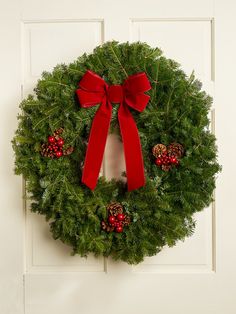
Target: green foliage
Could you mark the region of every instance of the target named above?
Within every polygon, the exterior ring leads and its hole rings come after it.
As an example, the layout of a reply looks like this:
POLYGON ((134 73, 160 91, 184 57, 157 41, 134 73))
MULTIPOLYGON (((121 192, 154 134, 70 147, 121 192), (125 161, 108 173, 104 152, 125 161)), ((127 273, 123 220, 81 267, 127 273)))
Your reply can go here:
MULTIPOLYGON (((44 72, 35 89, 35 95, 29 95, 20 105, 22 112, 19 116, 19 126, 13 141, 13 147, 16 155, 15 172, 23 175, 27 182, 27 190, 32 199, 31 210, 44 215, 50 222, 51 230, 55 239, 59 238, 73 248, 73 253, 85 256, 91 252, 97 255, 111 256, 133 264, 141 262, 145 256, 152 256, 161 250, 165 245, 174 246, 178 240, 182 240, 193 233, 194 223, 192 215, 210 204, 215 184, 215 176, 220 170, 216 157, 215 136, 210 132, 208 114, 212 100, 201 88, 201 84, 192 75, 188 78, 175 61, 165 58, 158 48, 150 48, 146 43, 120 44, 113 41, 97 47, 91 55, 85 54, 69 65, 57 65, 52 73, 44 72), (121 84, 127 76, 145 70, 153 88, 149 92, 151 98, 147 107, 141 114, 132 111, 138 127, 142 144, 146 175, 146 185, 138 190, 128 193, 123 183, 113 180, 109 182, 101 177, 94 192, 81 184, 81 166, 84 160, 87 140, 94 115, 97 108, 81 109, 74 95, 79 81, 88 68, 104 78, 110 84, 121 84), (178 168, 173 168, 168 172, 164 172, 153 163, 152 148, 157 143, 169 144, 172 142, 181 143, 185 149, 185 154, 178 168), (120 234, 101 231, 101 222, 107 215, 106 206, 113 201, 121 202, 132 219, 132 223, 120 234), (41 145, 59 126, 65 129, 63 134, 66 144, 76 147, 72 155, 57 160, 44 157, 40 154, 41 145)), ((117 105, 113 112, 111 131, 117 131, 117 105)))

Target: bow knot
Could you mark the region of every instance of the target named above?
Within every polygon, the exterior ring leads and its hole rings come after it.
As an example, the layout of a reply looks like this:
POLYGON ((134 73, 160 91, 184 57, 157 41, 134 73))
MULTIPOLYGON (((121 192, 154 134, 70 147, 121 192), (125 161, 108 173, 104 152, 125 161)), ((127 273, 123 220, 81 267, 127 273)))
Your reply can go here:
POLYGON ((82 182, 87 185, 90 189, 95 189, 100 170, 110 123, 112 114, 112 103, 119 103, 118 117, 124 148, 128 189, 130 191, 139 188, 145 184, 143 160, 140 141, 136 124, 129 110, 130 107, 140 112, 144 110, 150 97, 144 93, 151 88, 149 80, 144 72, 129 76, 122 85, 113 85, 109 86, 99 75, 91 71, 87 71, 82 78, 79 83, 80 88, 76 90, 81 106, 85 108, 101 104, 95 115, 90 133, 89 141, 85 159, 84 168, 82 178, 82 182))
POLYGON ((120 85, 112 85, 108 87, 108 100, 112 103, 119 103, 123 102, 124 95, 123 91, 123 87, 120 85))

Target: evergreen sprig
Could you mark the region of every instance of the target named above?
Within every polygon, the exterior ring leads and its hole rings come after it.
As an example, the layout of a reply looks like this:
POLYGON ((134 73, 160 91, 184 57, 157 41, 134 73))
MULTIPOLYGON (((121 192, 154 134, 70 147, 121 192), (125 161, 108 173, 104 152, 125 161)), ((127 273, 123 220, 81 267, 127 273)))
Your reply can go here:
MULTIPOLYGON (((217 154, 214 135, 210 132, 208 115, 212 100, 201 88, 201 83, 192 75, 188 78, 176 62, 164 57, 160 49, 151 47, 144 43, 120 43, 112 41, 96 48, 92 54, 85 54, 69 65, 61 64, 56 66, 52 72, 44 72, 35 89, 35 94, 27 97, 20 105, 22 112, 18 117, 19 125, 13 140, 13 146, 15 153, 15 173, 23 175, 27 183, 27 191, 32 199, 31 210, 44 215, 49 220, 53 237, 61 240, 73 248, 73 253, 85 256, 92 252, 96 255, 111 256, 131 264, 136 264, 142 261, 145 256, 151 256, 157 253, 166 245, 173 246, 178 240, 182 240, 193 233, 195 224, 193 214, 204 209, 212 200, 212 194, 215 187, 215 177, 221 168, 216 160, 217 154), (82 76, 89 69, 97 73, 111 84, 121 84, 129 75, 145 70, 153 88, 148 93, 151 97, 148 105, 142 113, 132 112, 137 124, 141 140, 146 172, 146 185, 138 190, 128 192, 122 182, 113 180, 109 182, 101 177, 95 190, 91 191, 81 183, 82 165, 86 150, 86 145, 92 121, 97 108, 81 109, 75 97, 75 91, 82 76), (180 143, 185 147, 185 154, 179 167, 166 172, 155 166, 151 148, 158 143, 169 145, 172 141, 180 143), (121 233, 107 233, 101 229, 101 221, 107 217, 106 206, 112 202, 120 202, 132 219, 132 223, 121 233), (40 153, 41 145, 59 126, 64 128, 63 136, 66 142, 74 147, 74 152, 69 156, 58 159, 44 158, 40 153)), ((117 132, 117 109, 114 108, 110 131, 117 132)))

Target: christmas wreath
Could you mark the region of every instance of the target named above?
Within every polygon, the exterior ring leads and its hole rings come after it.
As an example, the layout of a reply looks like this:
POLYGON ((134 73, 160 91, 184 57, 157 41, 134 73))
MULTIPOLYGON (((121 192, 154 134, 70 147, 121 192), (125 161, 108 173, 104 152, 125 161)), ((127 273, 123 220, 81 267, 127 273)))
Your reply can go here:
POLYGON ((215 184, 215 177, 220 168, 216 160, 217 154, 214 135, 210 132, 208 115, 212 100, 201 88, 201 83, 192 75, 188 78, 176 62, 164 57, 160 49, 152 48, 145 43, 120 43, 112 41, 97 47, 92 54, 84 54, 69 65, 61 64, 56 66, 51 73, 45 71, 34 90, 35 94, 27 97, 20 105, 19 126, 13 140, 13 146, 15 153, 15 172, 24 176, 29 197, 31 198, 31 211, 44 215, 49 222, 53 238, 59 239, 73 248, 73 253, 85 256, 92 252, 96 255, 111 256, 117 260, 122 260, 130 264, 138 264, 146 256, 156 255, 165 245, 171 246, 193 233, 195 224, 193 214, 201 210, 210 204, 215 184), (123 175, 124 179, 107 181, 104 177, 98 177, 107 136, 108 130, 112 132, 116 132, 123 142, 126 165, 126 171, 123 175))

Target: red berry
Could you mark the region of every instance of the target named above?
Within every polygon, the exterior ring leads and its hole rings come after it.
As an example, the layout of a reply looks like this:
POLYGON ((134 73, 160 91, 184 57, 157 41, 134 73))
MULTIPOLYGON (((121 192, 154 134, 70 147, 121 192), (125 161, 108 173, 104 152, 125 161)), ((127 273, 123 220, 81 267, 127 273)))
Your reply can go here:
POLYGON ((161 166, 162 164, 162 160, 159 156, 155 161, 155 163, 157 166, 161 166))
POLYGON ((171 163, 173 164, 177 164, 178 162, 177 158, 173 156, 172 156, 170 160, 171 163))
POLYGON ((56 140, 54 136, 49 136, 48 138, 48 142, 52 144, 55 143, 56 140))
POLYGON ((115 223, 116 219, 114 216, 109 216, 108 220, 111 225, 113 225, 115 223))
POLYGON ((118 226, 117 228, 116 226, 116 232, 120 233, 124 231, 123 230, 122 226, 118 226))
POLYGON ((59 146, 63 146, 64 145, 64 141, 63 138, 59 138, 57 141, 57 143, 59 146))
POLYGON ((56 157, 59 158, 63 155, 62 151, 57 151, 56 153, 56 157))
POLYGON ((117 216, 117 218, 119 221, 123 221, 125 219, 125 215, 121 213, 120 212, 117 216))

